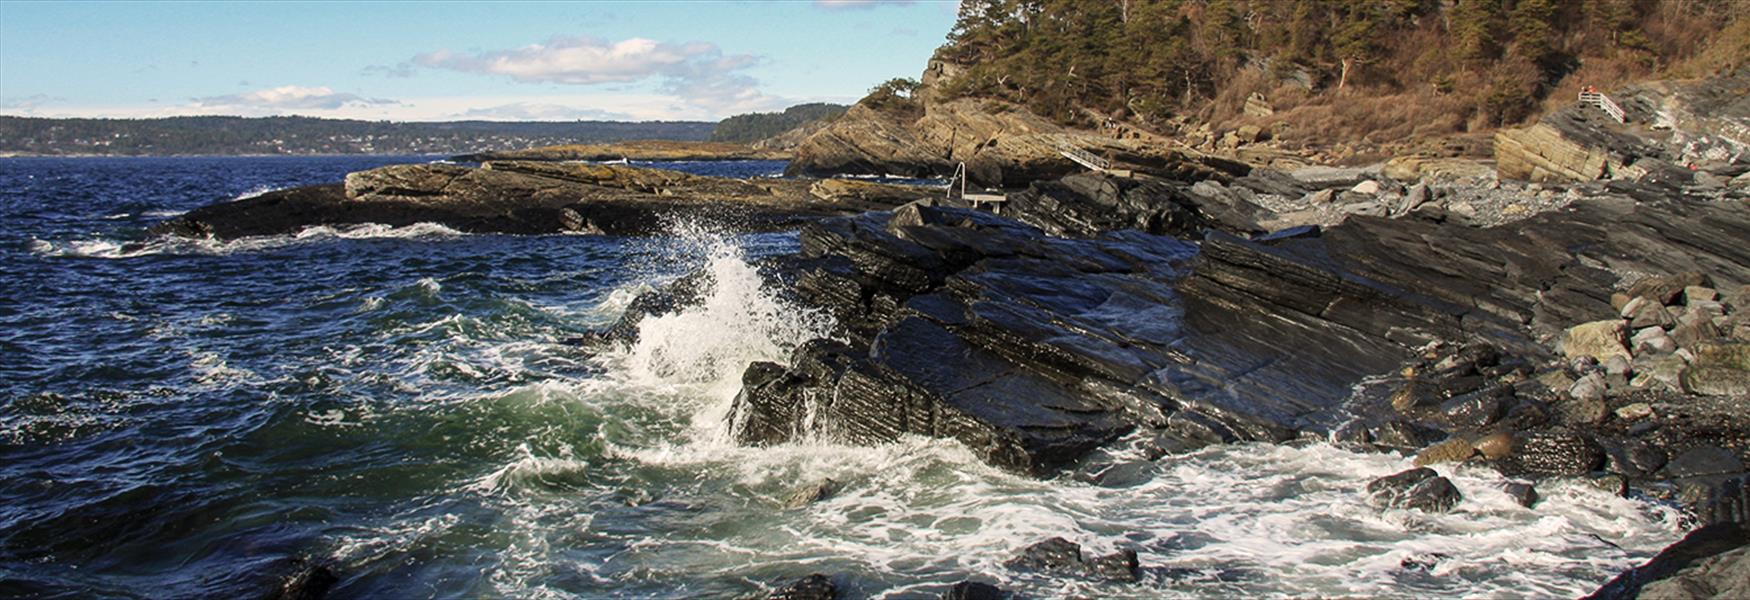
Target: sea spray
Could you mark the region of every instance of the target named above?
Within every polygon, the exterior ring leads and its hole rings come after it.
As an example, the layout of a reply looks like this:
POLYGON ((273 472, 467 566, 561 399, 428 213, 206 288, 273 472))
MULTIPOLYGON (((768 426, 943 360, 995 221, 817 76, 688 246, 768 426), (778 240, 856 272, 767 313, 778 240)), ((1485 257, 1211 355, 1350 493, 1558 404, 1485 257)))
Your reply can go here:
POLYGON ((636 384, 655 387, 683 387, 702 400, 691 420, 702 441, 721 442, 727 439, 729 410, 747 366, 756 361, 786 362, 791 349, 805 341, 830 334, 833 321, 821 311, 796 305, 771 288, 743 251, 729 236, 691 228, 682 229, 684 246, 703 256, 700 303, 677 312, 647 317, 638 325, 637 339, 625 353, 623 375, 636 384))

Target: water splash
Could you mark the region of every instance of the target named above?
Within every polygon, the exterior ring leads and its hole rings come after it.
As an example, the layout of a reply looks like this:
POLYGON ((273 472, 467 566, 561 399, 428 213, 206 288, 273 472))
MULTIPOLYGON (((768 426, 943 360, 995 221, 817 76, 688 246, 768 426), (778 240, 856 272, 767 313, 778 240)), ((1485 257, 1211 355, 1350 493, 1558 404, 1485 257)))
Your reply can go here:
POLYGON ((674 313, 648 317, 639 323, 637 341, 620 356, 616 375, 629 385, 702 399, 691 419, 702 441, 721 442, 727 432, 725 420, 746 368, 755 361, 786 362, 791 349, 808 340, 829 335, 834 324, 829 316, 818 310, 797 305, 773 290, 731 237, 696 229, 684 229, 682 249, 702 256, 701 303, 674 313))

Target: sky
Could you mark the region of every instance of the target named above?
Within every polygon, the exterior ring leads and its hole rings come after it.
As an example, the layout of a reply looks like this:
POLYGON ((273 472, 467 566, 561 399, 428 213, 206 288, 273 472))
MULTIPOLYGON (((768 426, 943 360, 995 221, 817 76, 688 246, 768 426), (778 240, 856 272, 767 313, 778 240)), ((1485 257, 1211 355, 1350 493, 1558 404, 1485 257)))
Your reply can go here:
POLYGON ((895 77, 918 77, 953 23, 958 0, 597 1, 593 2, 28 2, 0 0, 0 115, 133 118, 190 115, 289 115, 403 121, 466 120, 715 120, 737 114, 778 110, 801 102, 853 102, 873 86, 895 77))

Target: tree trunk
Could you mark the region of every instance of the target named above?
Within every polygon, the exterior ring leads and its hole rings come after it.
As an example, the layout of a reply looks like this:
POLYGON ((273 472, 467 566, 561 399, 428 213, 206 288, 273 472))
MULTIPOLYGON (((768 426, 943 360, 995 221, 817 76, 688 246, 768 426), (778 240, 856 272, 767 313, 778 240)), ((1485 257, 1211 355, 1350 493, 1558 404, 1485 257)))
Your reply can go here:
POLYGON ((1339 83, 1337 87, 1337 91, 1341 91, 1345 88, 1347 79, 1349 75, 1353 62, 1353 59, 1342 59, 1339 83))

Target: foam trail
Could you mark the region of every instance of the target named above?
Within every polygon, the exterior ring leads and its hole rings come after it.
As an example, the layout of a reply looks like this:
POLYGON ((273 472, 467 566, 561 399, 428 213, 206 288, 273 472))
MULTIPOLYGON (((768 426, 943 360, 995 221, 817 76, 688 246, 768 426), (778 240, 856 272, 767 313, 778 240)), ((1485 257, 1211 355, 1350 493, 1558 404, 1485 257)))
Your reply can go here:
POLYGON ((228 240, 200 239, 169 235, 163 235, 136 242, 105 238, 97 238, 57 242, 34 239, 29 244, 30 251, 41 256, 116 259, 156 255, 222 255, 269 250, 318 241, 340 239, 447 239, 467 234, 437 223, 418 223, 400 227, 371 223, 346 226, 311 226, 289 235, 255 236, 228 240))

